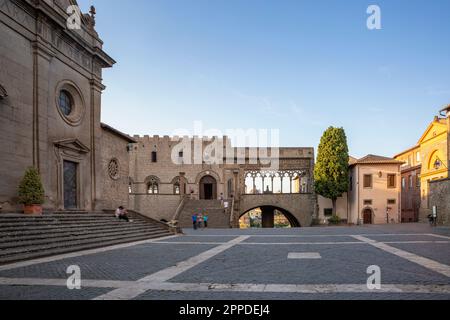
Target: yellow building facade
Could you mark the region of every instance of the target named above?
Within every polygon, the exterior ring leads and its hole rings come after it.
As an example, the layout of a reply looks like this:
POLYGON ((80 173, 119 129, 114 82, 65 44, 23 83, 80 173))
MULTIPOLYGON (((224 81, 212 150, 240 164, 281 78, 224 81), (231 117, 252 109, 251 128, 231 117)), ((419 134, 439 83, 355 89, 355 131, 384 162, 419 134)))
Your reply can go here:
MULTIPOLYGON (((433 121, 429 126, 415 146, 395 156, 395 159, 404 162, 402 168, 402 172, 418 167, 420 171, 420 198, 421 202, 420 207, 420 220, 425 220, 429 213, 431 208, 429 202, 429 183, 438 180, 448 178, 448 168, 449 158, 448 160, 449 130, 447 120, 442 118, 435 117, 433 121)), ((408 183, 404 181, 401 183, 408 183)))

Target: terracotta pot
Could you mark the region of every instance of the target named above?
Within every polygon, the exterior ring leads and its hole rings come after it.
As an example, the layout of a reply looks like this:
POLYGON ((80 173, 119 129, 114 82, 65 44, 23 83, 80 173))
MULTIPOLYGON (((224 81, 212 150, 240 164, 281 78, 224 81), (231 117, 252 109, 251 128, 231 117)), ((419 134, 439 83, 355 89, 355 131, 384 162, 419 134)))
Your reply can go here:
POLYGON ((43 211, 42 206, 40 205, 25 205, 24 208, 24 213, 28 215, 42 215, 43 211))

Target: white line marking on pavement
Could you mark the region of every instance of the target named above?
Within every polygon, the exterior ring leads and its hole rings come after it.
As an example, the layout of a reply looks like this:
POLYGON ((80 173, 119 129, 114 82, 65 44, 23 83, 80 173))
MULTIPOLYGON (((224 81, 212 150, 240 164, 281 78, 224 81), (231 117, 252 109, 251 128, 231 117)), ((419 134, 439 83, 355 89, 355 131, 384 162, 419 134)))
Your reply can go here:
POLYGON ((151 290, 167 291, 204 292, 249 292, 272 293, 293 293, 316 294, 320 293, 324 294, 331 293, 415 293, 432 294, 439 293, 446 294, 450 293, 450 285, 396 285, 390 284, 382 285, 380 290, 371 290, 367 288, 367 284, 335 284, 303 285, 281 284, 212 284, 176 283, 170 283, 166 282, 158 285, 151 290))
POLYGON ((302 253, 289 253, 288 255, 288 259, 322 259, 320 253, 308 253, 304 252, 302 253))
POLYGON ((433 237, 435 237, 445 239, 450 239, 450 237, 436 234, 426 234, 433 237))
POLYGON ((145 240, 136 242, 128 243, 106 247, 95 249, 87 250, 71 253, 59 255, 43 258, 36 259, 0 266, 0 272, 24 267, 56 261, 65 259, 78 257, 88 255, 96 254, 114 250, 121 249, 144 244, 153 243, 159 240, 166 240, 174 238, 179 236, 169 236, 161 238, 145 240))
POLYGON ((446 265, 424 257, 419 256, 415 254, 399 249, 395 248, 384 243, 378 242, 377 241, 360 236, 352 236, 356 239, 362 241, 371 245, 377 248, 395 255, 422 266, 428 269, 446 276, 450 278, 450 266, 446 265))
MULTIPOLYGON (((67 279, 51 279, 29 278, 0 278, 0 285, 19 286, 48 286, 67 287, 67 279)), ((126 287, 132 285, 136 282, 130 281, 101 280, 81 280, 81 286, 91 288, 112 288, 110 289, 126 287)))
MULTIPOLYGON (((224 237, 222 238, 244 236, 251 237, 274 238, 318 238, 349 237, 354 237, 355 234, 348 234, 332 235, 334 234, 326 235, 300 235, 302 234, 296 235, 269 235, 253 234, 255 235, 249 234, 224 235, 218 234, 214 235, 202 234, 187 234, 183 237, 215 237, 217 238, 224 237)), ((431 235, 429 234, 414 233, 416 234, 356 234, 358 236, 368 237, 387 236, 427 236, 431 235)))
POLYGON ((382 241, 382 243, 389 244, 450 244, 450 241, 382 241))
POLYGON ((153 283, 161 283, 170 280, 178 275, 187 271, 219 254, 231 248, 237 244, 248 239, 248 236, 241 236, 232 240, 225 244, 220 245, 182 262, 179 263, 175 266, 167 268, 143 278, 131 286, 114 290, 108 293, 95 298, 95 300, 115 300, 132 299, 149 290, 149 286, 153 283))
MULTIPOLYGON (((254 242, 248 242, 235 244, 238 246, 245 246, 249 245, 250 246, 255 245, 253 246, 261 245, 265 246, 270 245, 353 245, 358 244, 360 245, 365 243, 353 241, 354 242, 294 242, 276 243, 272 243, 260 242, 262 243, 254 242)), ((192 245, 192 244, 199 245, 216 245, 225 244, 228 242, 182 242, 178 241, 176 242, 172 242, 166 241, 168 242, 155 242, 155 244, 159 244, 192 245)))
MULTIPOLYGON (((277 243, 257 242, 250 242, 240 243, 236 246, 267 246, 271 245, 275 246, 280 245, 286 246, 291 245, 350 245, 367 245, 367 243, 359 241, 355 241, 351 242, 281 242, 277 243)), ((188 245, 218 245, 227 243, 225 242, 200 242, 196 241, 191 242, 187 241, 182 242, 180 241, 173 242, 167 241, 158 241, 153 244, 188 245)), ((392 244, 450 244, 450 241, 436 241, 430 240, 432 241, 384 241, 381 243, 392 244)))
MULTIPOLYGON (((151 282, 138 284, 132 281, 96 280, 82 280, 82 288, 108 288, 125 289, 137 285, 143 290, 164 291, 193 292, 248 292, 271 293, 291 293, 314 294, 341 293, 411 293, 434 294, 450 294, 450 285, 418 285, 396 284, 383 284, 380 290, 369 290, 366 284, 318 284, 304 285, 282 284, 225 284, 203 283, 189 283, 151 282)), ((49 286, 66 287, 66 280, 62 279, 58 279, 0 278, 0 285, 25 286, 49 286)))

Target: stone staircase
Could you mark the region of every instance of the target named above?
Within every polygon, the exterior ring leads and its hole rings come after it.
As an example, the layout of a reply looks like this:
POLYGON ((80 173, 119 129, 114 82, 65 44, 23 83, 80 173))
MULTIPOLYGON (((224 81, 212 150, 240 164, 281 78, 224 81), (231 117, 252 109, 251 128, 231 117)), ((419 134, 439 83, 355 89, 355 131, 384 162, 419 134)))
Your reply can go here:
POLYGON ((135 213, 128 214, 133 221, 129 223, 116 219, 113 213, 54 213, 41 216, 27 216, 20 214, 0 214, 0 265, 25 260, 97 248, 173 235, 168 226, 135 213))
POLYGON ((217 200, 187 200, 181 213, 178 219, 178 226, 182 228, 192 228, 192 217, 193 213, 207 213, 209 218, 208 223, 208 228, 215 228, 217 229, 230 228, 230 207, 226 211, 222 206, 221 201, 217 200))

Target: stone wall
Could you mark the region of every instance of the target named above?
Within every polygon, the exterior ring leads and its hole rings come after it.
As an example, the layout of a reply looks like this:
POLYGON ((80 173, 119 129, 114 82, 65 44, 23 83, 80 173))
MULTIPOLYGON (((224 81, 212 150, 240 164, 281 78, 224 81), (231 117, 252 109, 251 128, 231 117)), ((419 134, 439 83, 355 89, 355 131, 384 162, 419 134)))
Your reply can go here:
POLYGON ((181 197, 178 195, 158 195, 136 194, 132 194, 129 198, 129 208, 142 214, 146 216, 154 219, 159 221, 163 220, 168 221, 172 220, 179 205, 181 201, 181 197))
MULTIPOLYGON (((192 190, 198 198, 199 193, 198 184, 202 176, 209 175, 213 176, 217 181, 217 194, 226 193, 225 187, 227 178, 223 171, 219 165, 194 164, 175 164, 172 158, 172 153, 179 154, 175 149, 180 143, 167 136, 163 137, 156 136, 152 137, 147 136, 143 137, 136 136, 133 138, 139 142, 134 145, 130 160, 130 176, 133 182, 133 193, 142 194, 146 194, 146 179, 153 176, 158 179, 160 188, 159 193, 165 195, 173 194, 173 184, 177 177, 179 177, 181 172, 185 174, 187 194, 192 190), (156 152, 157 156, 157 161, 152 163, 152 152, 156 152)), ((187 152, 183 155, 187 158, 187 152)), ((190 163, 194 163, 193 158, 190 163)))
POLYGON ((129 155, 127 148, 129 142, 121 137, 107 130, 103 129, 102 131, 101 146, 102 153, 101 162, 101 172, 98 174, 102 177, 100 181, 102 188, 102 193, 98 196, 99 202, 97 205, 99 208, 111 210, 121 206, 127 206, 129 200, 128 198, 129 192, 128 188, 129 184, 129 155), (115 169, 116 167, 118 170, 117 175, 115 169))
POLYGON ((9 96, 4 99, 0 99, 0 151, 0 204, 4 212, 17 210, 17 188, 26 168, 33 165, 33 132, 32 127, 34 115, 26 110, 33 110, 33 64, 31 41, 10 28, 2 21, 6 17, 0 12, 1 19, 0 24, 0 83, 6 90, 9 96))
POLYGON ((430 187, 430 207, 436 206, 438 213, 438 223, 441 225, 445 225, 450 226, 450 179, 441 180, 430 182, 429 189, 430 187))

